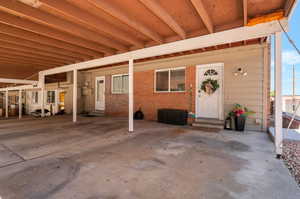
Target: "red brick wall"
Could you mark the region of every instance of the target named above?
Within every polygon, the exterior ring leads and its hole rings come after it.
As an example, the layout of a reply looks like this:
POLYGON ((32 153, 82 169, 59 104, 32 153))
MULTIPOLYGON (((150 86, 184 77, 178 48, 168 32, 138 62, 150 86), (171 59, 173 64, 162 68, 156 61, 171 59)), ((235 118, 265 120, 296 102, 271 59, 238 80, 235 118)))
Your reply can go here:
POLYGON ((105 78, 105 82, 106 86, 105 90, 105 113, 106 115, 115 116, 127 116, 128 112, 128 94, 112 94, 111 89, 111 75, 106 75, 105 78))
POLYGON ((195 94, 194 90, 195 86, 195 67, 186 67, 186 92, 162 93, 154 93, 154 70, 144 71, 140 72, 136 72, 134 76, 134 106, 136 111, 141 107, 144 114, 146 120, 157 120, 157 110, 161 108, 165 108, 184 109, 190 111, 194 111, 194 104, 195 94), (189 92, 191 85, 192 87, 192 93, 189 92))
MULTIPOLYGON (((138 110, 141 107, 144 114, 146 120, 157 120, 157 110, 161 108, 166 108, 183 109, 194 112, 195 106, 195 66, 186 67, 186 78, 185 82, 186 92, 160 93, 154 93, 154 70, 143 71, 134 73, 134 111, 138 110)), ((111 94, 111 77, 109 74, 106 78, 106 114, 114 116, 127 116, 128 112, 128 94, 111 94)))

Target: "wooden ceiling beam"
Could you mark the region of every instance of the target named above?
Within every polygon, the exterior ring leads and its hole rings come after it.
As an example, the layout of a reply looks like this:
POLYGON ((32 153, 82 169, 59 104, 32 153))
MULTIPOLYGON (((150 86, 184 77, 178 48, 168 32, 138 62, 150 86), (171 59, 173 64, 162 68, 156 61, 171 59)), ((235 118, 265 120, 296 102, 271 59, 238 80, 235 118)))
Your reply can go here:
POLYGON ((47 63, 44 62, 39 60, 31 59, 27 57, 23 57, 14 55, 7 53, 1 53, 0 59, 9 61, 10 60, 14 61, 16 63, 20 63, 20 64, 24 63, 24 64, 28 63, 41 65, 44 66, 48 66, 52 67, 57 66, 61 66, 61 64, 47 63))
POLYGON ((94 42, 90 42, 86 40, 76 37, 77 36, 68 35, 68 33, 64 33, 58 30, 52 29, 44 25, 41 25, 33 22, 27 19, 12 15, 4 12, 0 12, 0 22, 26 30, 32 32, 62 41, 75 45, 84 47, 94 51, 94 52, 98 52, 98 54, 103 55, 103 52, 110 54, 114 54, 115 52, 114 50, 103 47, 99 45, 94 42))
POLYGON ((47 67, 42 66, 38 65, 30 64, 18 64, 3 62, 0 60, 0 66, 3 72, 5 72, 3 71, 7 72, 7 69, 13 67, 17 67, 18 70, 23 68, 24 69, 28 69, 30 66, 30 69, 34 69, 43 70, 47 68, 47 67))
POLYGON ((89 30, 82 26, 77 25, 64 19, 40 10, 43 5, 42 3, 39 8, 35 8, 20 2, 12 0, 0 0, 0 7, 20 14, 30 19, 30 20, 37 21, 51 27, 70 34, 75 35, 83 39, 95 42, 102 46, 101 51, 107 53, 114 53, 111 48, 114 48, 118 50, 127 50, 127 47, 115 41, 105 37, 104 36, 89 30))
POLYGON ((36 42, 42 45, 46 45, 54 48, 55 49, 59 49, 58 52, 61 52, 66 51, 71 54, 78 57, 85 59, 89 59, 94 57, 94 58, 103 56, 103 54, 101 53, 96 52, 92 50, 75 45, 65 42, 51 38, 21 29, 1 23, 0 24, 0 33, 6 34, 23 40, 27 40, 32 42, 36 42))
POLYGON ((9 43, 10 42, 3 41, 2 42, 0 38, 0 47, 14 51, 21 51, 25 53, 29 53, 33 55, 39 56, 45 58, 54 59, 58 61, 68 62, 72 62, 74 63, 77 62, 73 59, 69 59, 66 57, 58 55, 54 55, 50 53, 46 52, 42 50, 36 50, 31 48, 18 45, 9 43))
POLYGON ((14 49, 5 47, 0 45, 0 52, 2 52, 14 54, 17 56, 22 56, 30 58, 36 59, 47 62, 52 63, 63 64, 67 64, 74 63, 74 62, 63 60, 62 60, 55 58, 45 56, 41 56, 37 54, 26 52, 25 52, 21 50, 14 49))
MULTIPOLYGON (((164 43, 164 40, 160 35, 144 25, 126 13, 122 11, 118 8, 112 5, 109 1, 101 0, 87 0, 92 3, 97 7, 114 17, 143 34, 148 37, 161 44, 162 43, 164 43)), ((78 0, 81 1, 87 1, 85 0, 78 0)))
POLYGON ((48 64, 55 65, 61 65, 70 64, 68 63, 64 63, 57 61, 44 59, 42 58, 30 55, 29 55, 25 53, 14 51, 14 52, 6 50, 8 49, 2 48, 0 47, 0 57, 4 56, 2 57, 10 56, 10 58, 15 58, 17 60, 19 58, 25 60, 32 61, 32 62, 48 64))
POLYGON ((153 13, 163 21, 176 33, 182 38, 180 39, 184 39, 186 38, 186 34, 182 27, 178 24, 174 18, 158 3, 154 0, 138 0, 144 5, 153 13))
POLYGON ((0 76, 4 78, 12 78, 25 79, 37 73, 42 69, 38 67, 33 67, 31 71, 30 71, 25 67, 14 66, 8 67, 2 66, 0 67, 5 69, 5 73, 4 71, 0 71, 0 76))
POLYGON ((69 2, 60 0, 39 0, 44 4, 42 5, 47 4, 46 5, 56 9, 61 12, 72 17, 73 18, 87 25, 91 26, 95 28, 103 34, 108 34, 117 39, 120 39, 138 47, 144 47, 144 43, 131 35, 125 32, 120 30, 112 25, 102 20, 96 16, 85 11, 77 7, 69 2))
POLYGON ((248 23, 248 4, 247 6, 248 1, 247 0, 243 0, 243 15, 244 25, 245 27, 248 23))
MULTIPOLYGON (((215 26, 215 31, 218 32, 223 31, 229 29, 235 28, 243 26, 243 20, 240 19, 233 22, 226 24, 218 26, 215 26)), ((191 38, 203 35, 209 34, 208 30, 205 27, 204 29, 191 32, 188 32, 187 34, 187 38, 191 38)), ((177 36, 173 36, 165 38, 165 42, 173 42, 181 39, 180 38, 180 37, 176 35, 177 36)), ((156 43, 152 41, 147 43, 146 42, 146 47, 150 47, 156 45, 156 43)), ((130 50, 136 50, 134 48, 130 50)))
POLYGON ((41 44, 27 40, 22 39, 12 36, 1 33, 0 34, 0 41, 3 41, 8 43, 17 45, 23 47, 27 47, 36 52, 38 52, 36 51, 48 53, 56 57, 64 58, 77 61, 84 61, 85 59, 78 57, 77 58, 75 53, 70 55, 70 54, 66 52, 61 49, 45 45, 41 44))
POLYGON ((0 57, 0 63, 7 64, 15 65, 13 64, 22 65, 28 66, 32 65, 45 66, 47 65, 32 63, 31 61, 21 60, 15 59, 8 57, 0 57))
POLYGON ((202 1, 203 0, 191 0, 192 3, 196 10, 198 14, 201 18, 206 27, 209 32, 209 33, 213 33, 214 32, 214 28, 211 18, 208 13, 202 1))

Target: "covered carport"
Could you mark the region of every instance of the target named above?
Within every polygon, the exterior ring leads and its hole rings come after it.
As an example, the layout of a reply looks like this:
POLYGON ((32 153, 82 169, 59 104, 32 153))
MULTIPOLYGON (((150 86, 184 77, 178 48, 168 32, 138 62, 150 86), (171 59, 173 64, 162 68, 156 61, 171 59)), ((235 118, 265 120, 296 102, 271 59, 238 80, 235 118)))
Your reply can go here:
POLYGON ((146 121, 133 122, 134 95, 134 77, 135 63, 145 59, 150 59, 196 52, 204 52, 233 47, 237 43, 245 45, 254 39, 259 39, 263 42, 271 36, 275 37, 276 115, 275 144, 277 156, 282 155, 281 61, 281 32, 288 28, 288 20, 296 4, 295 0, 258 1, 252 0, 235 1, 227 0, 210 1, 206 0, 134 0, 128 1, 106 0, 0 0, 0 83, 21 84, 22 86, 3 86, 0 91, 5 93, 6 105, 9 91, 19 91, 20 97, 22 91, 29 89, 38 89, 42 91, 40 106, 44 117, 45 97, 45 78, 50 75, 69 72, 73 74, 73 116, 60 116, 49 118, 14 120, 0 120, 0 198, 146 198, 265 198, 299 198, 299 191, 281 161, 271 156, 273 148, 266 135, 258 132, 250 132, 244 135, 226 131, 220 135, 198 130, 189 127, 178 127, 146 121), (126 62, 129 77, 128 108, 128 118, 78 118, 77 112, 78 84, 78 72, 90 69, 105 67, 126 62))
MULTIPOLYGON (((134 61, 141 59, 200 49, 206 50, 212 47, 216 49, 223 44, 229 45, 241 41, 246 44, 248 40, 275 35, 276 93, 276 107, 277 139, 276 143, 277 155, 281 154, 281 66, 281 35, 282 29, 287 27, 287 19, 291 14, 296 2, 291 0, 266 2, 238 1, 234 4, 224 1, 213 2, 197 0, 172 2, 173 7, 167 6, 170 2, 143 1, 125 2, 108 2, 99 0, 81 1, 60 1, 38 0, 4 1, 0 2, 1 14, 1 42, 3 42, 1 55, 2 71, 15 77, 23 78, 38 72, 39 89, 44 91, 45 76, 60 73, 72 71, 74 76, 73 103, 73 121, 77 122, 77 73, 81 70, 125 62, 129 62, 129 132, 133 131, 133 81, 134 61), (28 64, 33 64, 29 69, 28 64), (99 18, 104 20, 100 23, 99 18)), ((44 92, 42 92, 41 109, 44 110, 44 92)))

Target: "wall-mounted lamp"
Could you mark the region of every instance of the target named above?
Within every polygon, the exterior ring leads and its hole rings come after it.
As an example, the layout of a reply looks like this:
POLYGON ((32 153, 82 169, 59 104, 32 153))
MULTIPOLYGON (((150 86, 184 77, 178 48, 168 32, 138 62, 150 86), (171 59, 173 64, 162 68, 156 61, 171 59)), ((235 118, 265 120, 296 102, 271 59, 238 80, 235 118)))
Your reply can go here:
POLYGON ((241 68, 239 68, 233 73, 235 77, 236 76, 246 76, 249 74, 241 68))

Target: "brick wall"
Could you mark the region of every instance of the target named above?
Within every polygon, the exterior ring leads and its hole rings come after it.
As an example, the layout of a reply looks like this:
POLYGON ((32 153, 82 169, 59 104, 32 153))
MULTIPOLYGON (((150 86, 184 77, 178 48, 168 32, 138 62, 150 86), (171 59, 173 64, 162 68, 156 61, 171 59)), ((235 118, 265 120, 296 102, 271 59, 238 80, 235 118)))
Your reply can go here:
POLYGON ((111 81, 112 83, 111 77, 113 76, 109 75, 106 75, 105 78, 105 82, 106 86, 105 91, 105 111, 106 115, 113 116, 127 116, 128 112, 128 94, 112 94, 111 89, 111 81))
POLYGON ((186 80, 185 84, 186 90, 185 92, 157 93, 154 92, 154 70, 144 71, 140 72, 136 72, 134 78, 134 89, 135 95, 134 100, 135 110, 137 110, 141 107, 143 112, 145 115, 145 119, 150 120, 157 120, 157 110, 161 108, 166 108, 183 109, 194 112, 195 100, 194 90, 195 86, 195 66, 186 67, 186 80), (189 92, 191 87, 192 92, 189 92))
MULTIPOLYGON (((134 109, 135 111, 141 108, 145 116, 146 120, 157 120, 157 110, 161 108, 167 108, 182 109, 194 112, 195 102, 195 94, 194 90, 195 86, 195 66, 191 66, 186 68, 186 78, 185 82, 186 90, 185 92, 178 92, 158 93, 154 92, 154 76, 155 71, 151 70, 143 71, 134 73, 134 109)), ((111 76, 107 74, 106 79, 106 114, 116 116, 127 116, 128 112, 128 94, 111 94, 111 76)))

